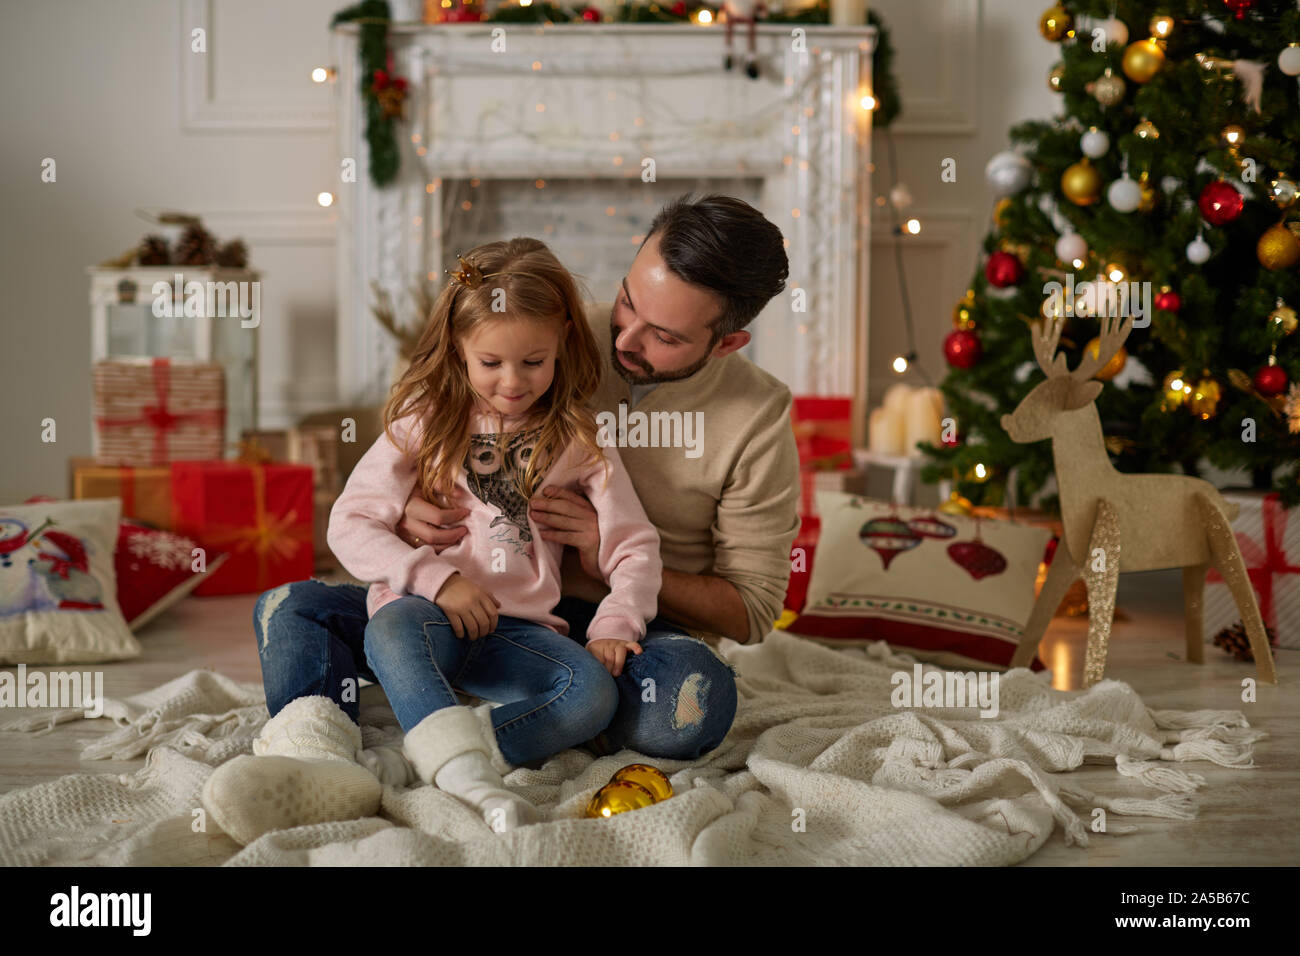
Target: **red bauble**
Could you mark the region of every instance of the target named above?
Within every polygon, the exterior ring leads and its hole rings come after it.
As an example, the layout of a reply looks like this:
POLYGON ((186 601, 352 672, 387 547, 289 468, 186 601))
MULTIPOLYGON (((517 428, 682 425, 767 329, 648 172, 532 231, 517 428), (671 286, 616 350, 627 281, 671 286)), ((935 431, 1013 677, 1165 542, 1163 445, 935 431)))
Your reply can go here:
POLYGON ((996 287, 1003 288, 1015 285, 1020 282, 1024 274, 1024 269, 1020 261, 1015 255, 1001 251, 991 253, 985 267, 985 275, 990 284, 996 287))
POLYGON ((1181 298, 1177 292, 1173 291, 1161 292, 1156 295, 1154 302, 1155 308, 1165 311, 1174 312, 1178 312, 1181 307, 1181 298))
POLYGON ((590 22, 599 22, 601 19, 600 11, 593 7, 589 6, 583 9, 582 14, 583 20, 590 22))
POLYGON ((675 16, 684 17, 687 15, 685 0, 677 0, 677 2, 673 3, 670 9, 675 16))
POLYGON ((1234 13, 1235 18, 1239 20, 1244 18, 1245 14, 1254 7, 1255 0, 1224 0, 1225 6, 1234 13))
POLYGON ((386 89, 389 84, 389 77, 386 71, 382 69, 376 69, 373 76, 372 89, 377 92, 386 89))
POLYGON ((982 346, 977 332, 972 329, 958 329, 951 332, 946 336, 943 346, 945 358, 950 365, 958 368, 967 369, 973 367, 978 361, 982 353, 982 346))
POLYGON ((1234 187, 1222 180, 1206 184, 1198 199, 1198 205, 1204 219, 1215 226, 1225 225, 1235 220, 1242 212, 1244 205, 1243 197, 1234 187))
POLYGON ((1265 365, 1258 370, 1254 377, 1254 386, 1263 396, 1272 397, 1281 394, 1287 390, 1289 384, 1287 374, 1281 366, 1273 365, 1265 365))

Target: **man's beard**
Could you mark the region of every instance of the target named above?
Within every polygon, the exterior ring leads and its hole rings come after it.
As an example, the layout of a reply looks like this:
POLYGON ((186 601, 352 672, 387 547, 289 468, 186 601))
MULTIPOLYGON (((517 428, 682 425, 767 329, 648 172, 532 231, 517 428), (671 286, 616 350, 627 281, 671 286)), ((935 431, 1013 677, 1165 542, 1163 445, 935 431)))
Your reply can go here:
POLYGON ((708 351, 696 362, 682 370, 666 373, 657 371, 638 359, 628 359, 640 369, 640 373, 632 371, 622 364, 616 345, 618 331, 615 327, 611 313, 610 328, 610 351, 611 363, 620 376, 630 384, 638 386, 671 382, 689 378, 705 366, 710 358, 710 353, 718 338, 712 335, 708 351))

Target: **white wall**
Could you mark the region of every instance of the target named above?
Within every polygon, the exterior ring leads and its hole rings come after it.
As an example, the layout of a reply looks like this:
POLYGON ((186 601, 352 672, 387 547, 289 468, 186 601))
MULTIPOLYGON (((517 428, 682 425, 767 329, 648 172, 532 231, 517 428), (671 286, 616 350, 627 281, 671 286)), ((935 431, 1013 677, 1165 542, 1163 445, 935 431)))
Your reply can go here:
MULTIPOLYGON (((151 229, 133 213, 137 207, 180 209, 200 214, 220 240, 241 236, 250 244, 252 265, 264 271, 261 386, 264 424, 275 426, 332 403, 334 363, 334 214, 315 205, 317 191, 339 189, 332 119, 335 90, 309 82, 310 68, 333 61, 328 19, 344 0, 46 0, 6 4, 0 39, 0 126, 4 142, 0 166, 0 503, 39 493, 64 494, 67 459, 91 450, 87 266, 119 254, 151 229), (55 417, 58 439, 52 446, 40 441, 40 420, 55 417), (207 30, 207 54, 190 53, 190 30, 207 30), (41 161, 56 159, 57 183, 41 183, 41 161)), ((922 363, 936 382, 945 372, 940 346, 955 302, 970 279, 993 206, 982 175, 988 157, 1007 146, 1006 131, 1022 118, 1050 116, 1061 106, 1044 79, 1058 52, 1038 35, 1037 22, 1047 0, 873 0, 891 29, 905 111, 893 130, 901 178, 910 186, 924 232, 907 240, 903 257, 922 363), (957 183, 940 182, 940 161, 956 159, 957 183)), ((888 210, 877 207, 872 250, 871 404, 895 378, 888 364, 905 346, 888 210)), ((875 133, 876 193, 887 191, 891 173, 884 134, 875 133)))
POLYGON ((318 191, 339 188, 332 123, 334 89, 310 82, 310 68, 330 62, 329 18, 343 3, 333 0, 46 0, 5 4, 0 29, 0 137, 0 397, 0 504, 39 493, 66 494, 66 459, 91 452, 88 279, 84 268, 120 254, 153 228, 134 209, 176 209, 200 214, 220 241, 242 236, 250 247, 252 266, 263 271, 261 344, 263 417, 272 427, 333 401, 333 214, 315 204, 318 191), (190 30, 206 29, 207 54, 190 53, 190 30), (41 443, 40 420, 56 419, 57 442, 41 443), (41 163, 47 156, 56 160, 56 183, 41 182, 41 163))

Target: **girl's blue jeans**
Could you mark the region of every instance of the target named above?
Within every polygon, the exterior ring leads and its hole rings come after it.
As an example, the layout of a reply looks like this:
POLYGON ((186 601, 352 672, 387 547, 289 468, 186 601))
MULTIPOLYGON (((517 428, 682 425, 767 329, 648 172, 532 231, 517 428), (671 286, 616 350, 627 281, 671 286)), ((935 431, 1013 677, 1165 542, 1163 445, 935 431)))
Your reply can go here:
POLYGON ((650 757, 691 760, 718 747, 730 729, 738 705, 734 670, 704 643, 660 617, 649 623, 640 655, 629 654, 617 679, 586 648, 586 630, 597 608, 588 602, 564 597, 554 611, 571 625, 568 638, 535 623, 501 615, 496 631, 476 641, 456 638, 438 606, 424 598, 407 595, 379 609, 372 621, 366 614, 366 587, 309 580, 282 586, 260 595, 253 614, 268 709, 272 717, 294 698, 319 695, 331 697, 354 721, 358 720, 357 678, 380 682, 403 729, 408 731, 432 711, 457 704, 456 691, 502 705, 491 710, 501 754, 513 765, 535 764, 562 750, 602 737, 596 748, 630 749, 650 757))

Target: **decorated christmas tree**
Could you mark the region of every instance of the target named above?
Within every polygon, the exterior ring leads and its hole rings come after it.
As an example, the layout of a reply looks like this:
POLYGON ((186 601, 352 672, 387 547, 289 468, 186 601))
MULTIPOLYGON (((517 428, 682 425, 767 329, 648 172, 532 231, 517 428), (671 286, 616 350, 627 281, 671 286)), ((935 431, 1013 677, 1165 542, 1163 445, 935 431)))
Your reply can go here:
POLYGON ((957 478, 957 494, 976 504, 1003 504, 1010 482, 1015 502, 1053 508, 1051 442, 1015 444, 999 423, 1043 377, 1034 360, 1030 323, 1062 318, 1061 350, 1073 368, 1099 335, 1100 315, 1134 315, 1134 328, 1124 347, 1094 376, 1106 383, 1096 403, 1113 463, 1120 472, 1205 472, 1206 462, 1223 471, 1247 470, 1255 487, 1273 488, 1288 506, 1300 501, 1300 338, 1296 331, 1300 294, 1300 156, 1300 11, 1292 0, 1072 0, 1043 12, 1039 32, 1061 52, 1046 81, 1063 99, 1060 117, 1017 125, 1009 134, 1014 148, 992 157, 985 174, 997 200, 978 271, 954 313, 954 327, 943 345, 951 369, 941 385, 952 421, 941 446, 926 445, 925 479, 957 478))

